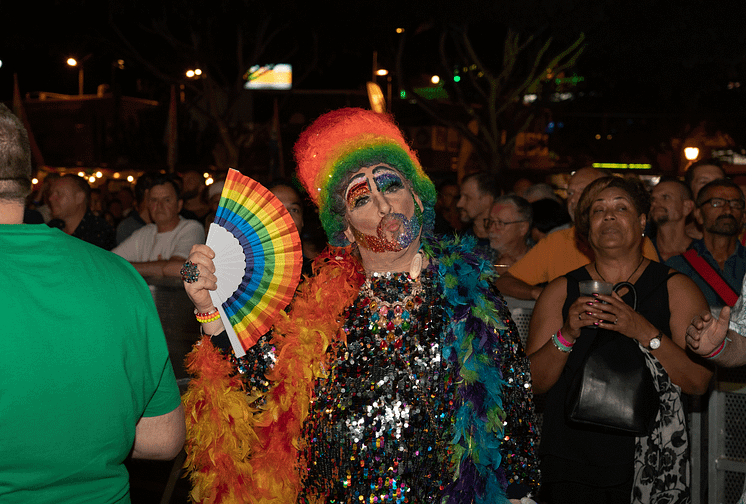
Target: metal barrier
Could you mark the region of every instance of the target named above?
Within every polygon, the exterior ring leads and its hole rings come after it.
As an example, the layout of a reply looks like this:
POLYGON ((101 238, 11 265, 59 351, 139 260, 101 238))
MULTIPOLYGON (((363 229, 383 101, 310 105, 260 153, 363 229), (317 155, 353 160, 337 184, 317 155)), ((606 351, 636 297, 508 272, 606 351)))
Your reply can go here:
POLYGON ((198 339, 200 334, 200 327, 194 315, 194 308, 184 289, 181 279, 168 277, 149 277, 145 279, 148 284, 156 306, 165 335, 176 379, 184 379, 189 377, 184 366, 184 358, 198 339))
POLYGON ((718 369, 708 406, 709 427, 708 432, 708 483, 707 502, 713 504, 736 504, 745 488, 746 474, 746 367, 729 369, 718 369))
POLYGON ((521 341, 525 350, 529 329, 529 325, 535 303, 533 300, 523 300, 514 298, 507 296, 503 296, 506 302, 510 311, 511 317, 517 326, 521 341))

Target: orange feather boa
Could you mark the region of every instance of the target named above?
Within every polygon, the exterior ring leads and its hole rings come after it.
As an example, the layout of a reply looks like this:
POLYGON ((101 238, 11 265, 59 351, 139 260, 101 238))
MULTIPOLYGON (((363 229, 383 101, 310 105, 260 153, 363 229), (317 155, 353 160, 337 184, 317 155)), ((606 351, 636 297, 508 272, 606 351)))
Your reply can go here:
POLYGON ((358 261, 348 253, 329 250, 314 261, 315 276, 304 282, 296 294, 289 313, 282 312, 273 327, 272 344, 276 347, 277 363, 267 377, 273 383, 260 410, 251 407, 240 380, 229 361, 205 337, 187 357, 187 368, 194 377, 184 398, 187 424, 187 466, 193 485, 191 496, 194 502, 210 504, 229 503, 274 504, 294 504, 301 488, 303 464, 299 462, 299 451, 302 447, 301 428, 309 413, 313 390, 317 378, 325 376, 328 365, 326 352, 333 339, 340 337, 343 312, 355 299, 364 280, 364 273, 358 261))

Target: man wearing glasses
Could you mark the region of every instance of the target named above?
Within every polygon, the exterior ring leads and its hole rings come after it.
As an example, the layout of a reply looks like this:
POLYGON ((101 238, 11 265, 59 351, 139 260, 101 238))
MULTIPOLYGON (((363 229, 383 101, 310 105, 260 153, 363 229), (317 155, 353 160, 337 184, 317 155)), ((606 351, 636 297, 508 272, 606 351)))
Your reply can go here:
POLYGON ((497 198, 490 209, 489 217, 485 218, 483 223, 490 242, 490 246, 493 251, 493 263, 497 271, 501 273, 514 263, 525 255, 533 244, 530 237, 530 233, 532 225, 532 211, 531 206, 524 198, 514 195, 508 195, 497 198))
POLYGON ((697 207, 694 212, 695 217, 703 230, 703 239, 693 241, 688 253, 675 256, 669 259, 666 264, 690 276, 701 289, 711 307, 717 309, 727 305, 732 306, 740 293, 743 279, 746 272, 746 248, 739 243, 738 236, 743 222, 745 202, 743 193, 737 184, 727 179, 720 179, 710 182, 701 188, 696 199, 697 207))

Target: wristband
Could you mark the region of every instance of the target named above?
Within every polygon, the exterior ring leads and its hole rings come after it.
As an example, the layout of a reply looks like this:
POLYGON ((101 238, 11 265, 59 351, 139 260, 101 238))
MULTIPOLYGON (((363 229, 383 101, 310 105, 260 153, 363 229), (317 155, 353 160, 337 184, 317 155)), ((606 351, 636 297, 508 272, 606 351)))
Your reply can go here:
POLYGON ((726 337, 720 345, 710 354, 704 357, 707 359, 713 359, 717 357, 724 349, 726 346, 729 339, 726 337))
POLYGON ((564 353, 569 353, 572 349, 572 345, 566 345, 562 343, 558 337, 557 333, 554 333, 551 338, 554 345, 557 349, 564 353))
POLYGON ((215 321, 221 318, 220 314, 217 308, 214 308, 213 311, 205 313, 199 313, 196 309, 194 310, 195 316, 198 322, 203 323, 207 323, 215 321))
POLYGON ((575 343, 574 341, 572 342, 569 341, 564 338, 561 333, 561 330, 558 330, 556 334, 557 335, 557 339, 563 346, 571 348, 575 343))

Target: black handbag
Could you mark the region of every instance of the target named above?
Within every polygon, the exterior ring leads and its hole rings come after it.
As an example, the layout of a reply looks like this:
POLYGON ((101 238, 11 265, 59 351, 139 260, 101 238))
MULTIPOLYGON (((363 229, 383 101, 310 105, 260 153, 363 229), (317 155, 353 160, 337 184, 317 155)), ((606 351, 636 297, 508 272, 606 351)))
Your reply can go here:
MULTIPOLYGON (((646 436, 652 431, 659 408, 660 401, 653 377, 646 363, 646 358, 636 341, 617 332, 599 328, 581 366, 571 382, 566 398, 566 414, 569 423, 575 425, 611 433, 639 436, 646 436)), ((615 285, 614 291, 626 285, 634 294, 634 309, 636 309, 637 297, 633 286, 627 282, 615 285)))

